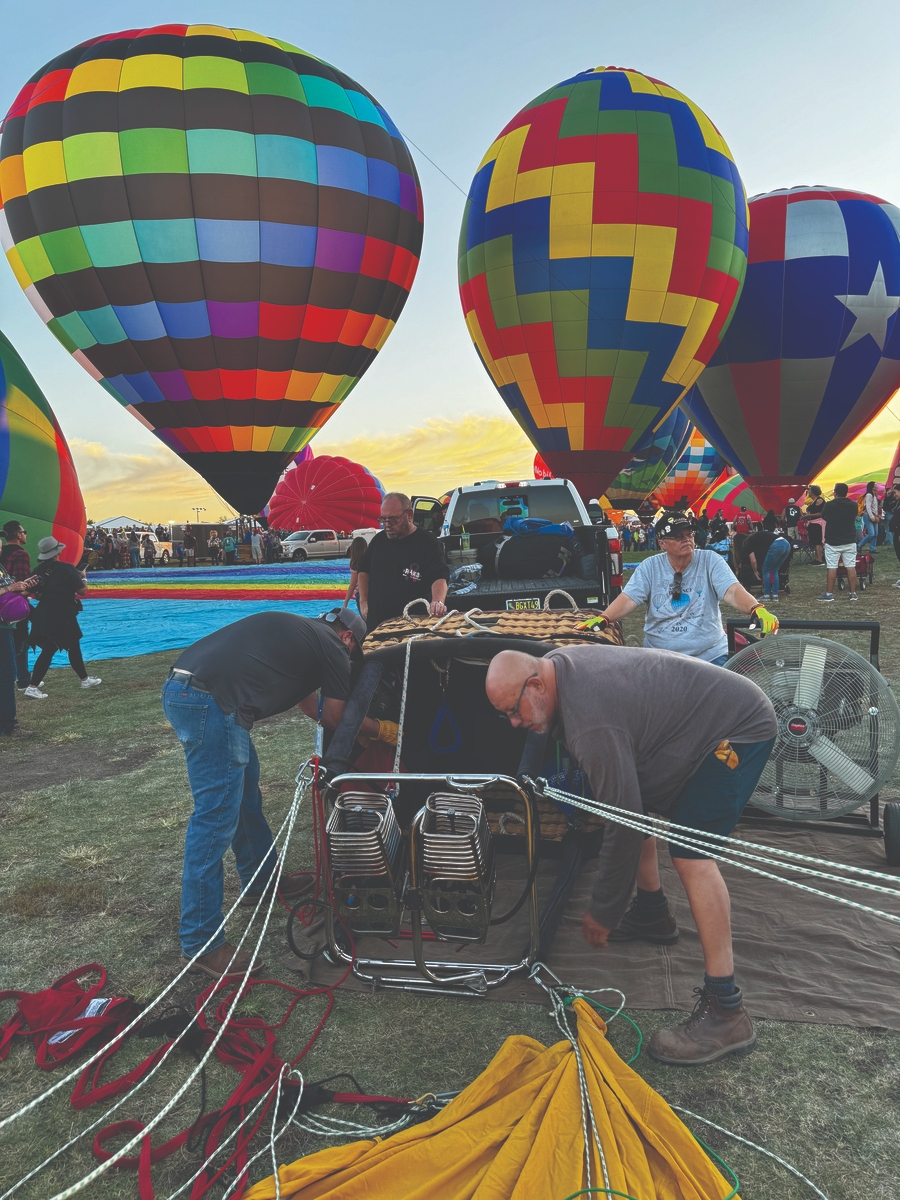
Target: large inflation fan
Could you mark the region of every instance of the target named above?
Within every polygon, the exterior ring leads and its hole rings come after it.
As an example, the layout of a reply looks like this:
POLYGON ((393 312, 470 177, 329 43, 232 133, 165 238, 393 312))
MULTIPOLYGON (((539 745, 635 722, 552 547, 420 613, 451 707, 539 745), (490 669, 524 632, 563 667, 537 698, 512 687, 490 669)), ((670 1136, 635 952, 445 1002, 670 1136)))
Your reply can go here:
POLYGON ((863 656, 841 644, 815 636, 779 634, 748 646, 728 661, 727 668, 755 682, 772 701, 779 725, 776 744, 750 802, 755 808, 792 820, 825 820, 845 815, 867 803, 891 777, 900 755, 900 709, 885 679, 863 656))

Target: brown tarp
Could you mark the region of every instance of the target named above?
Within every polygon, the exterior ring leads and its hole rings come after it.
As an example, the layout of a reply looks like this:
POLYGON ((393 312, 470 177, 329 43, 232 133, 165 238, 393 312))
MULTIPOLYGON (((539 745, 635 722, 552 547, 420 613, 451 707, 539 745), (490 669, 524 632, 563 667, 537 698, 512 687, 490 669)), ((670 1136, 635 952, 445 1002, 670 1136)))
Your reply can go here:
MULTIPOLYGON (((731 866, 722 866, 731 893, 736 972, 751 1015, 788 1021, 884 1027, 900 1031, 900 925, 731 866)), ((664 850, 661 854, 663 885, 676 914, 682 937, 674 946, 662 947, 635 942, 594 951, 582 941, 580 923, 590 892, 594 863, 585 864, 546 961, 563 982, 582 988, 616 987, 625 993, 630 1008, 689 1010, 693 1005, 692 989, 702 983, 703 967, 700 946, 683 891, 664 850)), ((900 872, 887 869, 881 840, 838 834, 819 824, 785 825, 783 830, 737 830, 745 840, 895 875, 900 890, 900 872)), ((508 962, 518 959, 528 931, 521 914, 507 925, 493 928, 486 945, 468 948, 457 955, 451 943, 430 943, 433 955, 448 961, 508 962)), ((795 874, 796 879, 899 916, 900 899, 795 874)), ((503 911, 522 885, 524 859, 503 857, 494 911, 503 911)), ((544 1003, 544 993, 520 974, 488 993, 491 999, 544 1003)), ((361 939, 359 951, 382 957, 411 957, 408 941, 399 943, 397 951, 379 939, 361 939)), ((552 886, 557 864, 544 861, 539 874, 541 904, 552 886)), ((319 961, 312 970, 314 980, 335 979, 335 972, 319 961)), ((365 985, 351 978, 346 986, 364 990, 365 985)), ((299 963, 290 954, 284 963, 299 963)))

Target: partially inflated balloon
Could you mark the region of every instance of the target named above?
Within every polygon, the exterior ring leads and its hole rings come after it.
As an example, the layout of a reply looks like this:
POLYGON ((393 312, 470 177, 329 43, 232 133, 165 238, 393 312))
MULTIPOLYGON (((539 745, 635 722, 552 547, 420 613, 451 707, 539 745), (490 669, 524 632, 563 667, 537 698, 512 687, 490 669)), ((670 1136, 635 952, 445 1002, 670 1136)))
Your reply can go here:
POLYGON ((15 519, 27 530, 29 551, 34 555, 40 538, 53 536, 67 546, 60 556, 64 562, 77 563, 81 557, 86 526, 85 508, 71 454, 54 414, 39 387, 11 343, 0 332, 0 525, 15 519))
POLYGON ((767 510, 761 506, 754 493, 743 479, 737 475, 731 475, 707 496, 702 506, 710 518, 720 513, 725 521, 733 521, 740 512, 742 507, 756 520, 761 521, 767 510))
POLYGON ((655 432, 639 446, 633 459, 606 490, 606 496, 615 508, 635 507, 651 494, 683 452, 691 433, 691 426, 686 416, 677 407, 655 432))
POLYGON ((548 479, 553 478, 553 474, 539 453, 534 456, 533 469, 534 479, 548 479))
POLYGON ((696 425, 752 487, 764 509, 782 510, 788 499, 796 497, 876 416, 900 384, 900 220, 899 209, 871 195, 822 187, 797 187, 752 198, 747 276, 741 300, 724 341, 683 403, 696 425))
POLYGON ((900 443, 899 441, 892 458, 887 477, 888 486, 900 487, 900 443))
POLYGON ((49 63, 23 88, 6 117, 0 149, 0 198, 8 231, 2 241, 19 283, 56 336, 90 374, 241 512, 257 512, 264 506, 282 470, 329 418, 376 356, 402 310, 416 271, 422 236, 421 196, 416 171, 402 137, 382 107, 347 75, 287 43, 245 31, 202 25, 171 25, 108 35, 83 43, 49 63))
POLYGON ((694 429, 682 455, 664 480, 653 492, 653 502, 656 506, 671 509, 683 500, 689 508, 702 498, 720 476, 725 466, 724 460, 698 430, 694 429))
POLYGON ((347 534, 354 529, 378 526, 380 522, 380 507, 383 496, 383 488, 366 468, 343 457, 321 456, 296 466, 285 474, 278 484, 269 504, 269 525, 281 529, 323 529, 347 534))
POLYGON ((513 118, 487 152, 470 187, 460 237, 458 282, 470 336, 500 395, 555 475, 572 479, 585 498, 601 495, 642 442, 692 384, 719 344, 740 291, 746 266, 747 224, 745 192, 727 145, 704 113, 683 94, 636 71, 602 67, 571 77, 534 100, 513 118))

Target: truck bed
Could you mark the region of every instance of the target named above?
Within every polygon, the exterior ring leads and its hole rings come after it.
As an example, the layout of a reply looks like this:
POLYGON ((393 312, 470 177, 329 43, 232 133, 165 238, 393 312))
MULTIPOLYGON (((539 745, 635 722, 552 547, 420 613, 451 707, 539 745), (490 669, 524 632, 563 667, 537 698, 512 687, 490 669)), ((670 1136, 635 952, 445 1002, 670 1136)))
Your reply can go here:
MULTIPOLYGON (((571 594, 579 608, 599 607, 603 594, 602 585, 596 580, 588 580, 579 576, 561 576, 557 578, 545 577, 527 580, 514 580, 498 579, 481 581, 475 591, 462 595, 448 597, 447 606, 464 612, 476 607, 487 611, 507 609, 507 601, 536 599, 540 602, 537 607, 543 607, 544 597, 554 589, 561 589, 571 594)), ((565 607, 566 603, 561 597, 555 597, 552 603, 554 607, 565 607)))

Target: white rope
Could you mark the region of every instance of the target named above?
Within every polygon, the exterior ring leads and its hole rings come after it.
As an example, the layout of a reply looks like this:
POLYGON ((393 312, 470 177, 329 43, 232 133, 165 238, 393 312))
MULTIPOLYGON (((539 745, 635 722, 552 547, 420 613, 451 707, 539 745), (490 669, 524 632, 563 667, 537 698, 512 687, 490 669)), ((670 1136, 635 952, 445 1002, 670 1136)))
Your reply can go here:
POLYGON ((791 1173, 805 1183, 823 1200, 829 1200, 828 1196, 814 1183, 788 1162, 773 1152, 699 1115, 676 1104, 670 1103, 670 1107, 674 1110, 696 1119, 727 1136, 750 1147, 774 1160, 791 1173))
MULTIPOLYGON (((734 865, 763 877, 845 905, 895 923, 900 923, 900 916, 882 911, 856 901, 814 888, 795 880, 754 867, 742 859, 754 859, 776 867, 784 867, 786 864, 725 846, 718 853, 703 839, 696 836, 697 831, 641 815, 632 814, 552 788, 546 788, 545 792, 553 799, 557 798, 596 814, 606 816, 615 823, 642 833, 655 836, 660 828, 664 829, 664 836, 674 844, 702 852, 703 856, 734 865)), ((795 867, 807 874, 840 883, 869 888, 886 895, 900 897, 900 891, 824 873, 795 867)), ((841 864, 829 864, 837 868, 841 864)))
MULTIPOLYGON (((81 1190, 125 1156, 167 1115, 205 1066, 225 1032, 239 1003, 250 976, 246 973, 242 978, 233 1002, 221 1026, 203 1057, 176 1093, 139 1133, 86 1176, 54 1196, 51 1200, 64 1200, 81 1190)), ((106 1044, 84 1064, 0 1123, 0 1130, 32 1109, 82 1073, 120 1041, 153 1009, 185 974, 224 928, 262 869, 261 863, 218 928, 176 977, 142 1012, 127 1028, 106 1044)), ((198 1009, 152 1069, 100 1117, 60 1147, 4 1193, 0 1200, 6 1200, 50 1163, 99 1126, 106 1123, 109 1117, 148 1083, 183 1039, 216 994, 215 991, 207 1000, 202 1009, 198 1009)), ((270 886, 271 893, 265 919, 253 952, 254 959, 268 930, 286 855, 282 852, 279 856, 277 870, 272 873, 228 964, 233 963, 256 919, 270 886)), ((288 849, 302 798, 309 785, 306 763, 297 776, 297 785, 290 810, 273 841, 274 846, 285 831, 284 851, 288 849)), ((236 1134, 250 1117, 246 1117, 235 1129, 236 1134)))

